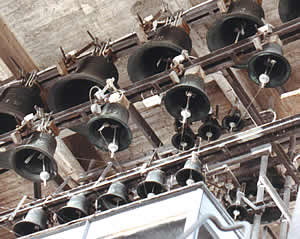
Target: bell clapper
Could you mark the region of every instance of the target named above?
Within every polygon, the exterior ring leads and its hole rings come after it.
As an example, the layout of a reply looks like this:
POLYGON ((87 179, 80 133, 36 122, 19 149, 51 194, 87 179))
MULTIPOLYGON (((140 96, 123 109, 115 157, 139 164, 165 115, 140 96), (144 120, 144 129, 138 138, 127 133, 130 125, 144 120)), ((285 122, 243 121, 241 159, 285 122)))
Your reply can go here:
POLYGON ((40 153, 39 159, 41 155, 42 159, 43 165, 43 169, 40 174, 40 178, 43 182, 45 188, 46 187, 47 181, 48 179, 49 181, 50 176, 49 172, 46 171, 45 166, 45 156, 41 154, 40 153))
POLYGON ((270 76, 269 76, 271 72, 272 71, 275 64, 277 63, 276 60, 268 58, 266 66, 266 69, 264 73, 260 74, 259 79, 259 80, 261 84, 261 88, 264 88, 266 84, 268 84, 270 81, 270 76))
POLYGON ((236 209, 233 211, 234 219, 234 220, 238 220, 237 219, 240 214, 240 211, 236 209))
POLYGON ((29 164, 30 162, 33 158, 33 157, 38 156, 36 155, 40 152, 36 151, 33 153, 28 157, 27 158, 24 162, 25 164, 29 164))
POLYGON ((189 109, 189 105, 191 96, 192 96, 192 92, 188 91, 186 92, 187 100, 186 107, 181 111, 181 115, 183 119, 182 124, 183 122, 183 127, 184 125, 185 124, 187 119, 191 117, 191 113, 189 109))
POLYGON ((207 133, 206 131, 206 136, 208 140, 206 141, 210 142, 210 139, 213 135, 213 133, 209 131, 207 133))
POLYGON ((231 133, 233 130, 237 125, 236 123, 232 121, 232 122, 229 123, 230 131, 231 133))
POLYGON ((235 44, 238 42, 241 35, 244 36, 245 34, 244 24, 242 23, 240 26, 240 28, 236 28, 235 27, 234 32, 237 32, 237 35, 235 40, 234 43, 235 44))
POLYGON ((116 138, 117 130, 118 126, 110 126, 113 128, 114 132, 113 140, 112 142, 108 144, 108 149, 111 153, 111 158, 113 158, 115 153, 116 152, 117 152, 119 148, 116 142, 116 138))
POLYGON ((104 141, 107 146, 109 145, 106 139, 102 133, 102 131, 103 129, 111 126, 109 123, 105 123, 97 130, 104 141))

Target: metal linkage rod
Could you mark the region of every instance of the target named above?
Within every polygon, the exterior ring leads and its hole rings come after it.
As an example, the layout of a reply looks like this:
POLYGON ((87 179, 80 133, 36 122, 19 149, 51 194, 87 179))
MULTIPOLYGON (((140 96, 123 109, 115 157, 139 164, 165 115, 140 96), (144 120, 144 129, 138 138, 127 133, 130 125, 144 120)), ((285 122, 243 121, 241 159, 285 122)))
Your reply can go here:
MULTIPOLYGON (((259 237, 260 227, 262 214, 255 214, 253 223, 251 239, 258 239, 259 237)), ((261 158, 261 160, 259 176, 262 177, 266 176, 267 169, 268 165, 268 155, 263 155, 261 158)), ((258 203, 263 202, 264 198, 264 185, 261 184, 259 180, 257 183, 257 188, 256 203, 258 203)))

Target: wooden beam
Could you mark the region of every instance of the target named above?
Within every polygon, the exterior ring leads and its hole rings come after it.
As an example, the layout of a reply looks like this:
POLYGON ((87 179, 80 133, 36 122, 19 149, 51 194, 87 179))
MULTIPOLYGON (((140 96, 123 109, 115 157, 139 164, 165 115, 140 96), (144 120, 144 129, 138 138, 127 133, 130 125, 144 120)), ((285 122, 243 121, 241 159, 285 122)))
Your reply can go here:
POLYGON ((57 136, 56 138, 57 144, 56 150, 54 156, 56 160, 58 167, 59 171, 58 172, 60 176, 61 176, 63 180, 69 176, 73 179, 69 181, 68 185, 71 187, 75 187, 79 185, 78 183, 79 181, 79 176, 85 172, 85 171, 81 166, 78 161, 74 156, 73 154, 61 138, 57 136))
POLYGON ((0 16, 0 56, 9 69, 15 77, 19 77, 20 75, 19 71, 15 64, 11 61, 10 57, 14 59, 17 64, 21 67, 27 72, 29 72, 33 70, 38 70, 38 68, 25 50, 21 45, 14 34, 11 32, 7 25, 0 16))
POLYGON ((138 111, 133 104, 130 104, 129 111, 133 121, 139 128, 152 146, 156 148, 161 146, 163 145, 161 141, 158 137, 153 130, 146 121, 141 115, 138 111))

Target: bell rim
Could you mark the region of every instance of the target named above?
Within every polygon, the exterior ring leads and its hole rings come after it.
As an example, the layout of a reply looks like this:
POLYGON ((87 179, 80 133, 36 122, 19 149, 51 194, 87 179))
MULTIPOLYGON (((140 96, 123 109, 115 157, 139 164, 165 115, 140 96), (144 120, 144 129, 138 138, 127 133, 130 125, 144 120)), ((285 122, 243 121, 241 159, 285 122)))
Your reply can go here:
MULTIPOLYGON (((126 144, 122 145, 122 147, 118 147, 120 148, 115 152, 118 152, 124 150, 128 148, 132 141, 132 134, 131 130, 127 124, 117 118, 113 117, 101 116, 102 115, 94 117, 93 118, 89 120, 87 124, 87 129, 89 133, 91 128, 93 124, 93 123, 99 120, 103 120, 112 119, 114 120, 123 126, 126 130, 128 136, 128 140, 126 144)), ((88 134, 88 138, 90 142, 94 142, 99 140, 94 140, 96 141, 92 140, 97 138, 93 136, 90 135, 92 134, 88 134)), ((108 152, 110 151, 106 148, 105 148, 93 143, 95 145, 102 150, 106 152, 108 152)))
MULTIPOLYGON (((254 63, 259 57, 264 56, 273 56, 277 57, 284 62, 284 63, 287 68, 286 79, 283 81, 281 81, 281 84, 275 84, 272 86, 270 86, 271 81, 264 86, 264 88, 275 88, 279 86, 283 85, 289 80, 291 73, 291 66, 288 60, 283 56, 279 54, 272 52, 266 52, 260 51, 262 52, 259 52, 250 58, 248 62, 248 76, 250 80, 259 85, 260 85, 259 79, 258 79, 254 73, 254 63)), ((284 77, 280 78, 283 79, 283 78, 284 77)))
POLYGON ((137 63, 141 61, 139 60, 140 56, 145 50, 149 51, 154 48, 160 47, 164 47, 169 48, 177 52, 179 56, 184 49, 169 41, 164 40, 160 41, 156 40, 152 40, 150 41, 145 43, 135 50, 133 54, 129 56, 127 64, 127 71, 129 78, 131 82, 135 83, 139 81, 144 80, 152 76, 148 76, 142 79, 134 79, 134 74, 136 73, 135 69, 137 65, 137 63))
MULTIPOLYGON (((217 31, 213 29, 220 29, 225 22, 233 18, 240 18, 253 21, 253 23, 256 23, 259 27, 264 25, 263 21, 258 17, 253 16, 248 14, 242 13, 230 13, 223 16, 221 16, 215 20, 215 21, 209 28, 206 35, 207 46, 210 51, 212 52, 223 48, 230 45, 234 44, 234 43, 220 47, 212 47, 214 46, 210 43, 209 39, 213 39, 216 38, 217 31)), ((244 68, 245 67, 244 64, 238 64, 237 66, 244 68)))
POLYGON ((175 92, 179 89, 181 90, 190 89, 188 90, 192 89, 192 92, 198 95, 200 95, 204 102, 204 105, 208 106, 206 110, 204 111, 202 111, 203 116, 199 117, 196 117, 192 115, 191 116, 189 119, 191 123, 192 122, 198 121, 203 119, 208 115, 210 108, 210 103, 209 99, 204 91, 199 89, 195 87, 187 86, 183 86, 179 84, 174 86, 166 92, 166 94, 164 97, 164 104, 169 114, 175 118, 175 119, 179 120, 182 118, 179 112, 179 114, 178 114, 172 110, 171 109, 171 100, 170 98, 174 92, 175 92))
POLYGON ((205 182, 205 178, 203 174, 200 172, 194 169, 188 168, 183 168, 181 169, 177 172, 175 176, 176 178, 177 183, 181 186, 187 186, 186 181, 188 178, 185 180, 184 179, 186 178, 185 175, 188 170, 191 171, 193 172, 191 173, 196 173, 198 177, 202 179, 196 182, 205 182))

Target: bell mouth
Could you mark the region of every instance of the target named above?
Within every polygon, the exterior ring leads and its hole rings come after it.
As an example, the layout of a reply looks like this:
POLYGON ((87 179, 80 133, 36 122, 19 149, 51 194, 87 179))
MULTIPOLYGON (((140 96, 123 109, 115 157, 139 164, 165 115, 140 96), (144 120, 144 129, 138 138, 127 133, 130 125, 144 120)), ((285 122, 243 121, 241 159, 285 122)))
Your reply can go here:
POLYGON ((277 62, 272 69, 271 73, 269 75, 270 81, 263 87, 268 88, 274 88, 282 85, 288 81, 291 73, 291 67, 289 63, 286 58, 279 54, 272 52, 266 52, 262 51, 257 54, 250 59, 248 65, 248 74, 249 78, 257 84, 260 85, 259 76, 265 72, 266 68, 266 64, 265 64, 268 60, 269 59, 275 60, 277 62))
POLYGON ((151 41, 146 43, 136 50, 133 55, 129 56, 128 62, 127 69, 130 80, 134 83, 145 79, 149 77, 168 70, 173 58, 181 54, 183 48, 180 47, 168 41, 151 41))
POLYGON ((0 135, 11 131, 15 129, 18 123, 14 115, 4 112, 0 112, 0 135))
POLYGON ((230 130, 232 129, 233 133, 234 132, 240 131, 243 127, 244 125, 244 121, 240 118, 242 117, 236 116, 232 115, 234 116, 225 116, 222 121, 222 124, 223 128, 224 128, 229 131, 230 130), (230 123, 234 123, 235 125, 233 128, 232 126, 231 128, 230 123))
POLYGON ((296 0, 280 0, 279 3, 279 15, 282 22, 287 22, 297 18, 300 17, 300 2, 296 0))
POLYGON ((49 107, 54 113, 62 111, 74 106, 84 103, 89 101, 89 92, 92 87, 95 86, 102 88, 105 86, 106 82, 100 82, 99 79, 96 79, 92 76, 82 73, 76 73, 66 76, 68 77, 63 78, 51 88, 49 94, 48 99, 48 103, 49 107))
POLYGON ((12 159, 16 173, 27 179, 31 181, 37 182, 41 182, 40 174, 43 170, 43 163, 46 171, 50 174, 49 180, 56 176, 57 169, 57 165, 55 161, 48 153, 40 151, 36 148, 27 145, 17 147, 12 159))
POLYGON ((149 193, 158 194, 164 191, 163 185, 155 181, 144 181, 146 182, 141 182, 138 186, 137 190, 137 194, 142 198, 147 198, 147 197, 149 193))
POLYGON ((233 13, 222 17, 216 20, 214 24, 210 27, 207 33, 207 45, 210 51, 214 51, 225 47, 229 45, 234 44, 237 38, 238 37, 238 41, 245 39, 257 33, 257 28, 258 28, 264 25, 263 21, 257 17, 251 15, 245 14, 241 14, 233 13), (239 34, 239 38, 238 33, 242 26, 244 30, 244 34, 239 34))
POLYGON ((40 227, 40 225, 34 223, 29 221, 22 221, 14 225, 13 231, 15 232, 16 236, 17 237, 24 236, 40 231, 44 229, 40 227))
POLYGON ((114 127, 118 127, 116 129, 116 138, 118 146, 118 150, 115 152, 121 151, 129 147, 130 144, 132 140, 132 134, 130 129, 127 124, 118 119, 113 117, 99 116, 91 119, 88 123, 88 140, 102 150, 107 152, 109 151, 108 146, 109 143, 113 142, 114 136, 114 127), (109 125, 113 127, 105 127, 100 134, 99 129, 105 124, 109 125))
POLYGON ((66 207, 61 209, 56 213, 57 215, 57 219, 60 224, 62 224, 75 220, 79 219, 88 215, 83 211, 77 208, 70 207, 66 207))
POLYGON ((101 201, 100 205, 104 207, 104 209, 110 209, 123 205, 127 203, 126 199, 123 198, 119 196, 110 194, 106 194, 106 195, 101 196, 100 201, 101 201))
POLYGON ((232 205, 227 208, 227 211, 234 220, 234 211, 238 211, 239 213, 240 214, 236 216, 236 220, 243 221, 243 220, 247 220, 249 217, 248 212, 246 208, 240 205, 232 205))
POLYGON ((188 150, 194 147, 195 143, 195 136, 189 135, 184 133, 182 134, 179 132, 173 136, 171 142, 172 140, 172 145, 176 148, 180 150, 188 150))
POLYGON ((210 109, 210 103, 208 98, 204 92, 196 87, 186 86, 178 84, 169 90, 166 94, 165 99, 164 97, 165 102, 165 106, 168 112, 176 119, 180 120, 182 119, 181 112, 186 106, 187 100, 186 92, 191 92, 192 94, 189 103, 189 109, 191 112, 191 116, 192 117, 188 118, 191 122, 198 121, 207 117, 210 109))
POLYGON ((207 125, 205 124, 199 128, 198 133, 201 138, 207 141, 208 140, 213 141, 218 139, 221 135, 221 128, 217 126, 213 125, 207 125), (210 136, 209 138, 207 133, 211 133, 211 138, 210 136))
POLYGON ((177 172, 176 175, 176 179, 179 185, 184 186, 188 185, 186 183, 186 181, 189 179, 191 179, 196 182, 203 181, 205 181, 204 177, 200 172, 193 169, 183 168, 177 172))

